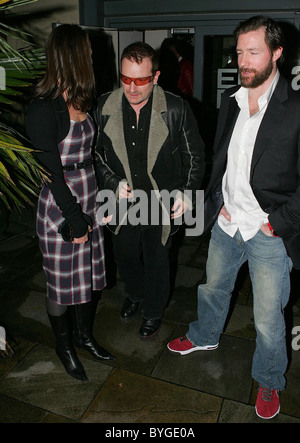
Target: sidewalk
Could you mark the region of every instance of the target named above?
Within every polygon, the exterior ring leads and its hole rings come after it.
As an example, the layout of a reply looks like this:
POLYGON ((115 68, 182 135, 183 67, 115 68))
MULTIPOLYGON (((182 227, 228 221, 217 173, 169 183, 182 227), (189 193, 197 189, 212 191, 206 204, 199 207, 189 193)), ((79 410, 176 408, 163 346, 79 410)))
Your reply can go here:
MULTIPOLYGON (((17 215, 11 216, 8 228, 0 237, 0 326, 5 327, 9 344, 14 348, 14 357, 0 360, 0 423, 176 423, 179 427, 181 423, 300 423, 300 351, 294 351, 289 344, 290 363, 287 374, 287 389, 281 395, 281 413, 271 421, 260 420, 255 413, 256 387, 251 377, 251 363, 255 345, 255 332, 253 321, 251 287, 246 270, 240 277, 233 299, 231 313, 217 350, 209 352, 198 352, 182 357, 167 350, 166 344, 172 339, 185 334, 189 322, 196 319, 197 287, 205 278, 205 266, 209 235, 196 238, 186 236, 179 250, 177 271, 174 292, 165 314, 159 335, 153 341, 145 342, 139 339, 138 330, 141 322, 140 318, 128 324, 122 323, 119 316, 122 303, 126 296, 123 284, 119 279, 113 288, 105 290, 98 306, 94 330, 98 342, 118 358, 106 363, 95 362, 84 350, 77 351, 90 379, 86 384, 67 376, 55 353, 55 344, 46 313, 45 306, 46 286, 35 229, 35 216, 33 210, 24 210, 20 219, 17 215)), ((291 300, 286 310, 290 343, 292 326, 300 326, 300 296, 297 273, 293 273, 293 288, 291 300)))

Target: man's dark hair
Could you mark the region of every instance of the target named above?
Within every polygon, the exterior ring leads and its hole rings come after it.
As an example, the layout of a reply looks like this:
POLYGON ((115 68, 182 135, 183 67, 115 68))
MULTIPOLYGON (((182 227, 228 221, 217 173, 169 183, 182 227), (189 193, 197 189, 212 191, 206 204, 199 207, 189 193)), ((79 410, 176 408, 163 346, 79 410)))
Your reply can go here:
MULTIPOLYGON (((254 16, 240 23, 234 31, 234 35, 237 43, 239 35, 258 30, 261 28, 265 28, 265 39, 266 43, 272 54, 277 49, 280 47, 284 48, 284 35, 281 26, 269 17, 263 16, 254 16)), ((284 57, 282 51, 281 57, 276 61, 282 63, 284 57)))
POLYGON ((146 43, 142 42, 135 42, 126 47, 123 52, 121 58, 121 63, 124 58, 132 60, 139 64, 143 61, 144 58, 150 58, 152 62, 152 73, 155 74, 158 69, 158 57, 156 52, 151 46, 146 43))

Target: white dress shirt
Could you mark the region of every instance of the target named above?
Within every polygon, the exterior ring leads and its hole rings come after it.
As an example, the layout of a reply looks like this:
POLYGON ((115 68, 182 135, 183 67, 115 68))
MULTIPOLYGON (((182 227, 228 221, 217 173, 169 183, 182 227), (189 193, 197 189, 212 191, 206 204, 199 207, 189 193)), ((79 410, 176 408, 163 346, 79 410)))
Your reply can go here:
POLYGON ((268 89, 258 100, 259 111, 251 116, 250 115, 248 96, 249 89, 242 87, 233 95, 236 100, 240 110, 232 135, 228 149, 227 166, 226 170, 222 183, 222 189, 225 208, 231 217, 231 221, 226 220, 225 216, 219 216, 218 219, 219 226, 229 235, 233 238, 238 228, 245 242, 255 236, 262 224, 268 222, 268 214, 263 211, 259 205, 253 193, 250 183, 250 172, 253 150, 258 130, 271 97, 279 78, 278 70, 271 84, 268 89))

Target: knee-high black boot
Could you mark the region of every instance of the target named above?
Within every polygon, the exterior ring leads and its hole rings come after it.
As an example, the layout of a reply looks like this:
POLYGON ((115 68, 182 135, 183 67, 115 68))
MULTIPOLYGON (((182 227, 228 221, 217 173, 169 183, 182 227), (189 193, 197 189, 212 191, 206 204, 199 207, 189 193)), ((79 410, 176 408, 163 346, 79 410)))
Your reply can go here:
POLYGON ((74 334, 74 341, 75 345, 84 349, 88 351, 95 359, 100 360, 113 360, 116 358, 110 354, 110 353, 100 346, 98 344, 92 334, 92 329, 93 325, 92 318, 93 315, 92 310, 92 302, 77 304, 71 306, 74 334))
POLYGON ((48 313, 48 315, 56 340, 56 352, 60 360, 65 368, 67 373, 71 376, 79 380, 84 381, 88 381, 85 371, 81 363, 78 358, 74 348, 71 340, 71 336, 67 313, 60 316, 53 316, 48 313))

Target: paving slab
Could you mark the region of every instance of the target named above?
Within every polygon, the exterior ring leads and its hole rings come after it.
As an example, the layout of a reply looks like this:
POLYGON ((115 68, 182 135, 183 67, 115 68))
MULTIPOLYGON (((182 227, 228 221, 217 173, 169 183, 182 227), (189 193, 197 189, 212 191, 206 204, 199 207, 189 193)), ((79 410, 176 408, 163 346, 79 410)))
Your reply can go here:
POLYGON ((4 377, 0 382, 0 394, 23 402, 61 416, 76 420, 80 418, 87 408, 105 381, 112 368, 106 365, 86 359, 80 358, 89 379, 89 382, 82 382, 73 378, 68 375, 56 355, 54 350, 37 344, 31 351, 27 353, 23 360, 4 377))
POLYGON ((125 370, 115 369, 107 379, 101 390, 95 398, 84 415, 81 421, 85 423, 193 423, 215 423, 218 417, 222 402, 221 398, 161 381, 151 377, 147 377, 131 372, 125 370))
POLYGON ((281 413, 272 419, 267 419, 269 420, 259 418, 256 414, 254 406, 252 406, 228 400, 225 400, 220 414, 219 423, 270 423, 300 423, 300 419, 286 415, 281 413))
POLYGON ((158 334, 155 339, 149 340, 141 340, 137 334, 141 325, 142 319, 141 315, 136 319, 129 323, 122 322, 120 318, 120 310, 108 305, 104 305, 100 303, 100 307, 95 319, 94 328, 94 335, 100 344, 107 348, 111 353, 117 357, 117 360, 111 362, 111 365, 139 372, 144 375, 149 375, 155 366, 157 361, 164 350, 170 336, 173 331, 174 325, 167 321, 163 321, 158 334))
POLYGON ((253 309, 252 307, 236 304, 233 307, 233 308, 228 317, 226 325, 224 331, 227 334, 239 337, 249 338, 255 340, 256 338, 256 332, 254 324, 253 309))
POLYGON ((54 414, 48 411, 16 399, 11 398, 0 394, 0 423, 19 423, 17 424, 26 423, 73 423, 77 421, 58 415, 54 414))
MULTIPOLYGON (((247 402, 251 392, 252 385, 251 370, 252 358, 255 346, 254 341, 222 335, 219 346, 216 350, 210 351, 199 351, 183 356, 171 352, 166 348, 152 373, 152 376, 180 385, 188 387, 219 396, 243 402, 247 402)), ((179 337, 186 334, 186 330, 181 326, 175 329, 174 338, 179 337)))
POLYGON ((22 336, 17 336, 13 338, 6 336, 6 343, 7 341, 6 349, 0 352, 0 380, 5 377, 8 372, 12 370, 25 356, 35 345, 25 340, 22 336))

